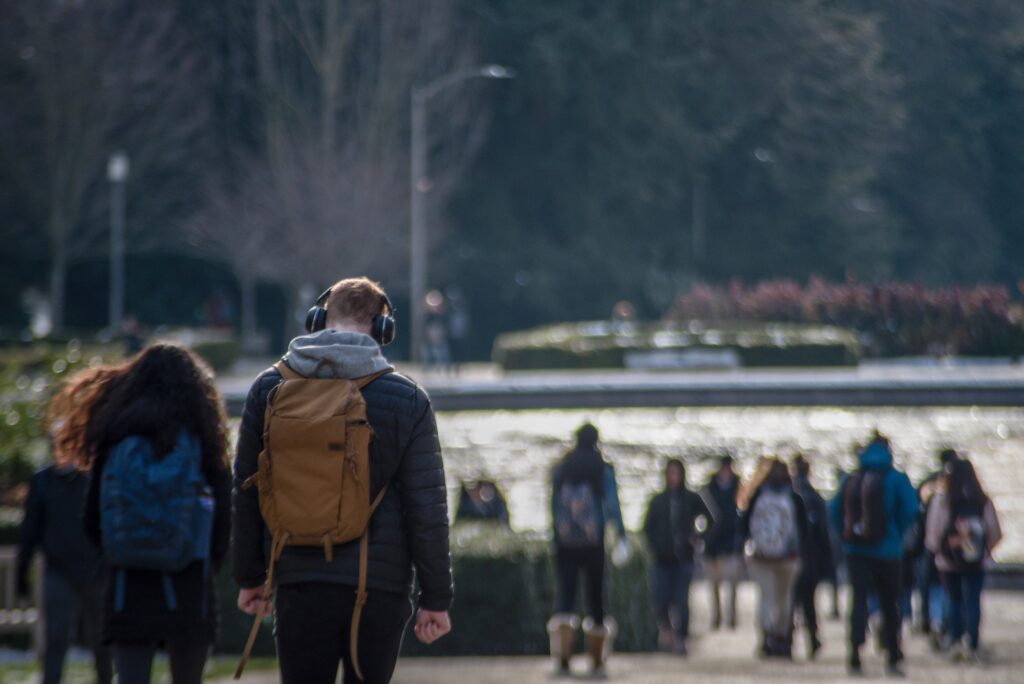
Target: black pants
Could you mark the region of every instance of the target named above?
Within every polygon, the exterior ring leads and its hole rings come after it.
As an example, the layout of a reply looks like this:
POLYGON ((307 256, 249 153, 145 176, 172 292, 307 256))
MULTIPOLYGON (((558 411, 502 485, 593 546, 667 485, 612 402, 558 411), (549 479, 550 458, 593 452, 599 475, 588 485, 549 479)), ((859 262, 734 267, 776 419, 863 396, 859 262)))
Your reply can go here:
MULTIPOLYGON (((345 683, 359 682, 350 659, 350 624, 356 596, 354 587, 330 583, 308 582, 280 586, 276 591, 275 614, 275 634, 282 684, 334 684, 339 663, 343 666, 345 683)), ((364 677, 363 684, 385 684, 390 681, 399 655, 403 634, 412 612, 410 598, 404 595, 370 590, 363 610, 359 628, 358 650, 359 662, 364 677)))
POLYGON ((847 559, 850 582, 853 593, 850 620, 850 641, 854 653, 865 643, 868 617, 868 596, 873 590, 878 599, 883 620, 883 642, 888 653, 890 663, 895 663, 901 659, 899 644, 901 621, 899 603, 901 592, 901 563, 899 559, 881 559, 858 555, 850 555, 847 559))
POLYGON ((43 592, 43 607, 45 619, 45 645, 43 667, 43 684, 57 684, 61 681, 66 654, 71 644, 80 619, 86 644, 93 652, 97 680, 98 684, 110 684, 112 677, 111 652, 100 640, 101 601, 103 582, 72 583, 59 573, 48 568, 44 575, 43 592))
POLYGON ((556 566, 559 590, 555 609, 556 613, 574 613, 577 582, 580 571, 584 575, 586 594, 587 613, 596 623, 601 624, 604 619, 603 587, 605 556, 603 547, 586 547, 582 548, 556 548, 556 566))
POLYGON ((813 569, 802 569, 798 575, 795 586, 794 603, 795 601, 794 612, 800 611, 804 618, 804 624, 810 636, 814 639, 818 639, 818 624, 815 599, 816 590, 819 583, 819 578, 813 569))
MULTIPOLYGON (((182 638, 166 640, 166 646, 173 684, 201 684, 203 677, 203 672, 211 644, 204 640, 182 638)), ((151 679, 152 663, 158 647, 156 643, 146 642, 115 642, 113 647, 118 676, 118 684, 148 684, 151 679)))

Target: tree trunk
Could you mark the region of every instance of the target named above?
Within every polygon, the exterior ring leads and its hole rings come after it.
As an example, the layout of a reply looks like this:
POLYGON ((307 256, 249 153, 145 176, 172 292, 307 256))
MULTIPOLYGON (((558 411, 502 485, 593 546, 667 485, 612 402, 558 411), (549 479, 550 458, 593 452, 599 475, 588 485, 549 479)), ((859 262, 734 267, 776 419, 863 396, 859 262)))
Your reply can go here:
POLYGON ((55 242, 50 274, 51 329, 51 335, 59 334, 63 331, 64 323, 65 289, 68 256, 67 246, 62 239, 55 242))
POLYGON ((706 254, 706 209, 707 181, 703 174, 697 173, 693 175, 692 194, 692 238, 691 250, 694 272, 698 271, 705 260, 706 254))
POLYGON ((244 271, 239 274, 241 309, 241 346, 244 353, 255 353, 258 333, 256 318, 256 306, 257 302, 256 285, 256 280, 249 271, 244 271))

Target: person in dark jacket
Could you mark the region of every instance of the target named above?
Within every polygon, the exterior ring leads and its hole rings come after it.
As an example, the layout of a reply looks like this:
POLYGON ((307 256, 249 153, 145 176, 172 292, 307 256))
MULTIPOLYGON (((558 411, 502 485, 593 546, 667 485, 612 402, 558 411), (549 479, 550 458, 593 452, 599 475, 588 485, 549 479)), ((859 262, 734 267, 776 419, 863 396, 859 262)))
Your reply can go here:
POLYGON ((747 550, 751 574, 760 587, 759 610, 761 642, 760 653, 766 657, 792 658, 792 617, 795 582, 807 538, 807 515, 803 501, 793 488, 791 478, 784 462, 776 458, 765 458, 761 463, 752 480, 741 494, 740 501, 741 517, 740 528, 747 550))
POLYGON ((192 562, 176 573, 112 565, 105 593, 103 615, 103 638, 112 644, 119 684, 148 683, 156 650, 163 647, 168 653, 174 684, 199 683, 217 630, 217 599, 213 580, 227 554, 230 529, 230 477, 226 449, 226 426, 221 399, 213 383, 212 372, 195 354, 179 346, 153 345, 121 366, 101 370, 98 375, 85 377, 77 392, 82 399, 76 403, 87 416, 80 450, 90 468, 91 478, 84 514, 85 531, 106 557, 111 550, 104 546, 101 481, 111 453, 130 438, 141 438, 158 460, 178 449, 183 433, 196 448, 197 467, 210 494, 213 511, 208 558, 192 562))
MULTIPOLYGON (((367 588, 368 596, 359 629, 358 654, 365 684, 390 681, 412 610, 413 570, 420 591, 414 633, 421 642, 431 643, 451 630, 448 612, 453 595, 445 476, 433 410, 427 394, 413 380, 393 372, 381 352, 380 319, 392 314, 381 286, 365 278, 338 281, 325 295, 326 328, 293 339, 283 360, 291 370, 307 378, 361 378, 385 372, 362 389, 373 437, 370 446, 370 500, 388 487, 369 523, 367 588)), ((350 629, 359 571, 359 541, 334 546, 330 562, 320 548, 287 546, 275 566, 275 631, 282 682, 286 684, 333 684, 340 661, 346 683, 357 680, 349 649, 350 629)), ((281 381, 280 373, 271 367, 256 379, 247 397, 239 431, 234 482, 233 573, 240 588, 239 608, 254 616, 265 604, 269 538, 255 489, 242 486, 255 472, 263 445, 264 416, 268 395, 281 381)))
POLYGON ((727 454, 719 460, 719 468, 708 482, 702 493, 708 508, 712 511, 715 522, 704 538, 703 563, 711 596, 712 621, 711 629, 718 629, 722 623, 722 605, 721 596, 723 585, 726 593, 726 623, 731 630, 737 627, 737 590, 742 572, 742 542, 739 531, 739 516, 737 502, 740 486, 739 478, 733 469, 733 458, 727 454))
POLYGON ((826 502, 810 482, 810 463, 803 454, 796 454, 791 463, 794 490, 804 503, 807 517, 807 538, 802 547, 801 567, 796 580, 795 597, 795 608, 802 613, 808 636, 808 652, 811 659, 816 657, 821 648, 815 599, 818 585, 825 578, 833 575, 832 562, 833 558, 826 502))
MULTIPOLYGON (((18 546, 16 590, 20 597, 28 597, 31 592, 29 576, 35 551, 40 548, 46 561, 42 582, 44 633, 43 684, 56 684, 61 681, 66 654, 80 621, 87 645, 93 650, 97 683, 110 684, 113 675, 110 649, 101 642, 101 603, 106 571, 99 551, 86 536, 81 524, 81 516, 89 484, 89 476, 76 465, 73 460, 54 448, 55 463, 31 477, 18 546)), ((57 433, 63 425, 57 420, 51 429, 51 434, 57 433)))
POLYGON ((611 525, 618 536, 620 545, 625 545, 626 534, 622 518, 614 469, 604 458, 598 445, 599 435, 597 428, 587 422, 576 431, 576 446, 558 462, 552 472, 551 508, 557 588, 554 614, 548 624, 552 653, 561 672, 568 672, 578 621, 575 616, 576 590, 579 575, 583 573, 586 589, 587 618, 583 622, 584 640, 595 674, 602 674, 616 629, 614 620, 605 616, 604 596, 605 534, 607 526, 611 525))
POLYGON ((645 516, 643 529, 652 557, 649 577, 652 605, 659 628, 659 646, 664 650, 672 650, 681 655, 687 654, 686 641, 689 635, 689 590, 693 575, 696 549, 694 545, 702 531, 707 531, 715 522, 702 497, 686 488, 685 466, 679 459, 669 459, 665 471, 666 488, 651 499, 645 516))
MULTIPOLYGON (((891 447, 888 439, 877 433, 859 455, 860 471, 870 471, 881 476, 885 524, 884 534, 879 541, 871 544, 859 543, 844 538, 843 546, 852 592, 850 616, 848 667, 852 675, 860 675, 863 671, 859 651, 865 641, 868 616, 868 597, 872 591, 877 595, 883 618, 883 640, 888 655, 887 668, 890 674, 901 677, 903 656, 900 647, 900 627, 901 561, 905 534, 916 518, 919 504, 916 491, 906 474, 894 468, 891 447)), ((845 528, 845 490, 850 478, 840 484, 837 494, 829 504, 829 516, 833 527, 842 534, 845 528)))

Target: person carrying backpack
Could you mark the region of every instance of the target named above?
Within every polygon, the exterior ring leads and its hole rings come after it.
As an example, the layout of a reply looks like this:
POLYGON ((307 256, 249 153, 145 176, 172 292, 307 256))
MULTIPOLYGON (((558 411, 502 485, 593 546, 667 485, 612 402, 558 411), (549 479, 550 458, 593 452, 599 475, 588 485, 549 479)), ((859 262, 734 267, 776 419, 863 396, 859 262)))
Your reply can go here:
POLYGON ((865 641, 868 617, 868 595, 873 592, 877 595, 883 620, 883 641, 887 654, 887 671, 894 676, 902 676, 901 664, 903 657, 900 647, 900 628, 901 564, 904 536, 916 517, 918 506, 917 493, 906 474, 894 468, 892 451, 888 439, 877 433, 859 455, 859 469, 849 475, 841 482, 836 495, 829 504, 830 521, 842 536, 852 594, 850 616, 848 669, 852 675, 863 674, 859 650, 865 641))
POLYGON ((733 469, 733 458, 725 454, 720 460, 718 469, 710 479, 701 493, 714 518, 714 524, 704 536, 703 565, 710 593, 712 614, 711 629, 716 630, 722 625, 723 616, 721 593, 724 588, 727 598, 725 604, 726 624, 731 630, 737 627, 737 590, 742 572, 742 542, 739 532, 739 514, 737 506, 740 484, 739 478, 733 469))
POLYGON ((598 446, 598 429, 587 422, 576 431, 576 446, 557 463, 552 474, 552 491, 551 506, 557 587, 555 612, 548 624, 552 654, 561 673, 568 673, 575 640, 575 630, 579 624, 574 609, 578 575, 583 572, 588 615, 583 624, 585 646, 596 674, 602 673, 617 629, 613 619, 605 617, 604 604, 605 531, 607 523, 614 527, 621 544, 625 544, 625 529, 621 514, 614 469, 603 457, 598 446))
POLYGON ((190 350, 170 345, 153 345, 123 365, 97 376, 97 381, 82 386, 76 406, 79 413, 86 416, 80 447, 73 452, 83 454, 92 474, 84 512, 84 527, 110 567, 103 609, 103 636, 112 646, 119 684, 148 683, 156 649, 167 649, 173 684, 199 683, 217 630, 217 600, 213 581, 228 550, 230 526, 230 482, 222 401, 213 383, 212 372, 190 350))
POLYGON ((380 350, 395 338, 395 312, 381 286, 365 277, 340 280, 319 298, 307 317, 307 334, 293 339, 283 359, 258 377, 247 396, 238 438, 234 483, 233 574, 239 586, 238 608, 255 617, 249 648, 263 616, 273 608, 280 674, 283 684, 334 684, 340 662, 346 682, 384 683, 391 680, 412 608, 413 570, 419 591, 414 634, 428 645, 450 631, 449 608, 453 594, 445 477, 433 410, 427 394, 413 381, 395 372, 380 350))
POLYGON ((794 490, 788 470, 784 462, 776 458, 769 458, 762 461, 755 475, 741 497, 740 506, 741 511, 740 530, 745 543, 750 571, 760 590, 759 608, 761 643, 759 651, 763 657, 792 658, 792 616, 794 589, 804 542, 807 537, 807 516, 803 500, 794 490))
MULTIPOLYGON (((110 684, 113 674, 110 649, 100 642, 102 591, 106 581, 105 567, 98 548, 88 539, 81 525, 81 517, 90 478, 61 447, 65 422, 59 417, 63 411, 56 411, 57 417, 52 421, 50 431, 54 463, 32 475, 18 544, 16 592, 23 599, 31 595, 30 574, 36 549, 41 550, 45 560, 43 577, 36 579, 42 582, 42 614, 44 626, 43 684, 58 684, 62 678, 66 654, 72 642, 77 626, 81 622, 86 643, 94 653, 94 665, 98 684, 110 684)), ((71 392, 69 386, 56 395, 50 406, 51 417, 57 408, 67 410, 64 400, 71 392)))
POLYGON ((947 462, 940 489, 933 497, 928 510, 926 525, 926 546, 933 553, 949 598, 949 636, 954 647, 953 659, 976 661, 978 657, 981 615, 981 595, 985 578, 986 565, 991 561, 991 553, 1003 537, 994 505, 985 492, 970 461, 962 458, 947 462), (966 633, 967 644, 962 643, 966 633))
POLYGON ((687 488, 685 467, 680 459, 669 459, 665 469, 666 488, 651 499, 645 516, 643 528, 652 557, 649 569, 649 578, 652 603, 659 630, 659 648, 686 656, 690 617, 689 602, 689 591, 694 572, 695 544, 699 537, 698 522, 703 519, 703 530, 710 529, 714 522, 711 512, 701 497, 687 488))

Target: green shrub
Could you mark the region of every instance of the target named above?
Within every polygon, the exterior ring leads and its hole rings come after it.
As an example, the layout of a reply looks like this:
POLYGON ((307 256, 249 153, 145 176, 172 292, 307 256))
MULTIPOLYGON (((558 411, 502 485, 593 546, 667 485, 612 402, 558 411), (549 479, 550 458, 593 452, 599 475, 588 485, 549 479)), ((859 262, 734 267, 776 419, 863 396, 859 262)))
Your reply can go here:
MULTIPOLYGON (((452 544, 455 585, 455 601, 451 612, 453 633, 428 647, 416 640, 410 627, 403 646, 403 654, 423 656, 500 655, 539 655, 548 653, 547 621, 551 614, 555 595, 555 580, 549 542, 537 537, 517 534, 499 527, 480 525, 454 528, 452 544)), ((648 651, 655 648, 657 636, 648 601, 645 557, 635 552, 623 568, 607 564, 606 612, 619 622, 619 632, 615 648, 624 651, 648 651)), ((584 604, 577 600, 577 607, 581 612, 584 604)))
POLYGON ((196 344, 192 349, 209 364, 214 371, 219 372, 229 370, 238 358, 240 351, 239 344, 235 339, 216 341, 208 341, 196 344))
POLYGON ((709 352, 731 354, 744 366, 835 366, 856 364, 860 353, 859 342, 852 331, 825 325, 720 322, 710 327, 699 321, 691 321, 685 326, 673 323, 651 324, 630 324, 616 328, 611 322, 566 323, 500 335, 494 343, 493 360, 507 370, 621 368, 627 366, 627 355, 633 353, 670 353, 709 352))

